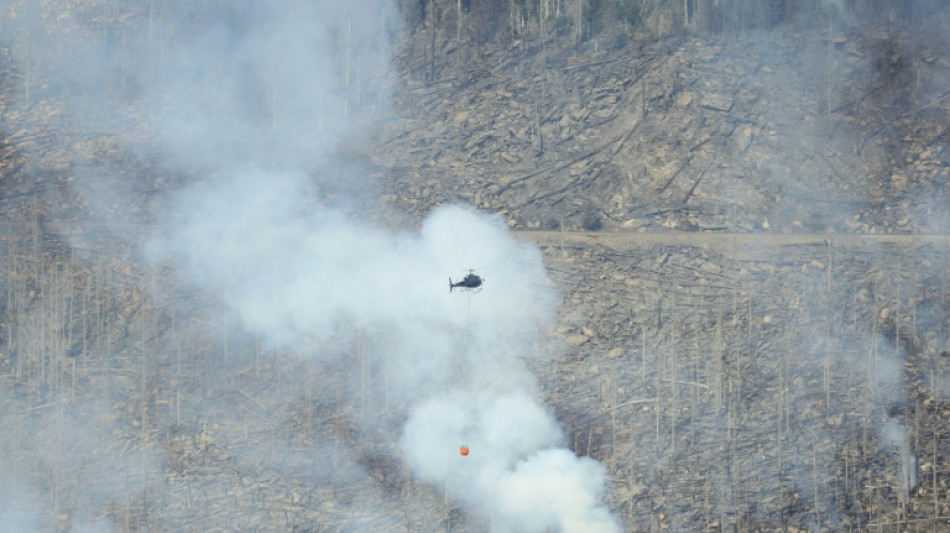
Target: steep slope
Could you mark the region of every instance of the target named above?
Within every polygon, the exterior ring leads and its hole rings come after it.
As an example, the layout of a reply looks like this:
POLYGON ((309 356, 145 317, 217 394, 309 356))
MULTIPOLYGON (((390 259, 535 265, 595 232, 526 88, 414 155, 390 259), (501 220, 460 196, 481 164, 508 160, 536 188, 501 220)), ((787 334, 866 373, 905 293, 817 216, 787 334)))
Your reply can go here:
MULTIPOLYGON (((397 204, 422 213, 432 204, 463 201, 504 214, 514 228, 627 230, 672 228, 707 231, 847 232, 938 231, 940 216, 927 216, 942 207, 928 205, 950 173, 944 164, 946 104, 940 88, 946 80, 946 60, 923 43, 926 35, 879 28, 807 28, 791 26, 737 36, 676 37, 652 42, 631 42, 604 51, 582 50, 552 42, 519 41, 460 69, 446 67, 446 81, 416 87, 409 80, 397 99, 405 114, 381 134, 375 149, 381 163, 394 168, 390 189, 397 204)), ((452 53, 443 60, 452 66, 452 53)))
MULTIPOLYGON (((541 42, 528 31, 512 39, 457 42, 452 31, 406 48, 437 50, 434 56, 403 54, 392 112, 363 142, 349 141, 307 177, 317 185, 286 213, 309 216, 341 203, 346 215, 386 235, 401 235, 442 203, 467 203, 502 217, 518 238, 540 246, 546 271, 512 286, 497 282, 509 261, 446 266, 477 269, 487 279, 481 293, 453 293, 455 309, 482 319, 479 338, 529 338, 506 356, 533 370, 539 395, 565 429, 564 448, 602 463, 609 478, 606 504, 626 530, 942 530, 950 513, 950 397, 946 340, 950 327, 946 187, 950 176, 947 20, 937 16, 914 27, 837 21, 831 28, 788 24, 756 32, 646 36, 607 32, 580 40, 553 32, 541 42), (555 332, 506 323, 479 306, 504 291, 552 289, 559 305, 555 332)), ((257 271, 225 263, 205 288, 195 288, 176 266, 144 262, 146 236, 181 232, 163 199, 189 185, 206 183, 204 143, 184 151, 201 164, 184 170, 161 147, 121 73, 103 79, 101 88, 123 93, 122 122, 96 121, 97 109, 71 110, 65 91, 32 79, 6 48, 0 50, 0 215, 2 219, 0 301, 1 440, 13 493, 0 513, 22 528, 119 530, 486 531, 489 521, 451 497, 450 481, 425 483, 409 469, 398 443, 411 409, 390 379, 388 351, 397 334, 371 335, 343 320, 327 342, 268 346, 269 328, 253 331, 219 289, 249 271, 245 286, 278 303, 293 298, 284 285, 257 282, 282 264, 257 271)), ((171 0, 124 12, 112 3, 56 4, 76 8, 77 20, 122 44, 147 41, 171 0)), ((369 252, 361 270, 336 272, 328 284, 355 292, 371 278, 397 288, 364 295, 368 301, 406 292, 403 270, 369 252)), ((228 2, 181 2, 183 25, 165 35, 172 44, 213 23, 228 2)), ((224 235, 235 220, 212 202, 192 211, 224 235)), ((348 87, 353 120, 366 119, 374 107, 356 83, 348 87)), ((265 133, 223 153, 279 151, 265 133)), ((455 326, 437 336, 450 353, 474 336, 455 326)), ((252 223, 235 231, 247 248, 289 233, 256 234, 252 223)), ((462 226, 439 242, 464 245, 474 234, 462 226)), ((248 112, 277 106, 256 93, 248 112)), ((418 365, 431 365, 431 351, 420 341, 418 365)), ((430 278, 445 292, 442 268, 430 278)), ((320 262, 294 263, 305 274, 320 262)))

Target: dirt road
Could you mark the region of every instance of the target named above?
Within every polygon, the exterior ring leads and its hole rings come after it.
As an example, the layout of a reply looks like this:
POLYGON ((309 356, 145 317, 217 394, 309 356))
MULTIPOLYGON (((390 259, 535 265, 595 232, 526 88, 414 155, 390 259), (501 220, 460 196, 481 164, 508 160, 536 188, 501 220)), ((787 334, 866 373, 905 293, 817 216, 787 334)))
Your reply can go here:
POLYGON ((798 234, 686 232, 679 231, 659 232, 582 232, 560 231, 512 231, 516 237, 545 246, 596 245, 622 251, 661 246, 692 246, 714 251, 733 258, 772 256, 778 254, 787 247, 823 245, 840 250, 869 251, 895 249, 915 249, 923 246, 950 247, 950 235, 940 234, 921 235, 901 234, 798 234))

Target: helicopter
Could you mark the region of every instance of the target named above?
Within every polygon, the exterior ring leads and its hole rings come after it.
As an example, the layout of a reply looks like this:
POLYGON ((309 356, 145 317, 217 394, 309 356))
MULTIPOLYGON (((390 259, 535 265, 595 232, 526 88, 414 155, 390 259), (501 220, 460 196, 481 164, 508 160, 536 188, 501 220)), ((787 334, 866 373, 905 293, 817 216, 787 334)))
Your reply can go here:
POLYGON ((453 282, 449 277, 449 288, 451 293, 455 287, 456 288, 467 289, 471 291, 480 290, 484 280, 478 275, 474 274, 473 270, 469 270, 469 272, 461 281, 453 282))

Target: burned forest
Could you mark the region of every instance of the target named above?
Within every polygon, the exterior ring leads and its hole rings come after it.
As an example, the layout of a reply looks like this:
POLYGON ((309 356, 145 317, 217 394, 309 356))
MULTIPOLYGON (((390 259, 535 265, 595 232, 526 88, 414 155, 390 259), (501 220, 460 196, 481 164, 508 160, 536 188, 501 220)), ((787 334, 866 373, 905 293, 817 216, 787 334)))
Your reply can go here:
POLYGON ((0 3, 0 446, 0 530, 76 532, 193 531, 597 533, 636 531, 842 532, 950 532, 950 9, 940 0, 299 0, 9 0, 0 3))

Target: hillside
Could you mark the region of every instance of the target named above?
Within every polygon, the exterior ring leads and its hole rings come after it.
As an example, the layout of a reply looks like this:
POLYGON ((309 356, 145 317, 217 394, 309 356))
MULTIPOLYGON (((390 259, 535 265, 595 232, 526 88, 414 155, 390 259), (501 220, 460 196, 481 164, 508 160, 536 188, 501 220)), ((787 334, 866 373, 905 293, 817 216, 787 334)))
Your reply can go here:
POLYGON ((580 470, 589 474, 561 505, 595 495, 585 517, 604 526, 602 510, 624 531, 942 531, 950 526, 950 429, 948 252, 950 17, 942 10, 923 10, 911 19, 788 14, 749 28, 662 26, 662 17, 577 35, 571 25, 478 33, 479 25, 455 26, 443 2, 441 27, 407 17, 386 88, 377 87, 378 31, 351 18, 328 33, 334 59, 325 69, 302 51, 312 31, 301 12, 195 3, 52 3, 71 15, 55 20, 56 8, 33 13, 62 44, 24 45, 21 19, 9 18, 0 60, 0 261, 0 420, 5 488, 0 525, 25 531, 547 531, 555 521, 537 500, 558 499, 580 470), (90 36, 121 45, 98 69, 62 72, 61 49, 90 36), (472 268, 486 279, 481 292, 447 293, 444 282, 472 268), (275 60, 265 36, 275 27, 291 31, 281 44, 297 51, 275 60), (158 68, 196 50, 213 50, 181 71, 158 68), (508 451, 515 449, 505 474, 484 480, 508 451), (565 469, 529 472, 540 456, 565 469), (456 463, 459 444, 471 445, 471 463, 456 463), (516 513, 493 490, 525 505, 516 513), (200 30, 221 24, 228 38, 200 30), (545 425, 549 411, 564 435, 545 425), (141 69, 129 58, 149 52, 141 69))
POLYGON ((909 524, 939 528, 942 439, 948 413, 942 379, 947 310, 943 290, 947 177, 945 67, 928 35, 890 26, 810 29, 791 26, 728 36, 681 36, 623 43, 603 51, 521 40, 462 69, 454 68, 450 44, 440 82, 407 85, 397 98, 405 112, 376 141, 380 163, 394 168, 388 198, 402 208, 423 213, 438 203, 463 201, 501 214, 519 235, 542 245, 549 271, 562 295, 559 330, 567 349, 554 368, 537 366, 551 402, 571 430, 575 451, 604 461, 612 473, 614 508, 621 509, 627 529, 744 530, 886 528, 909 524), (895 239, 851 238, 847 235, 895 235, 895 239))

